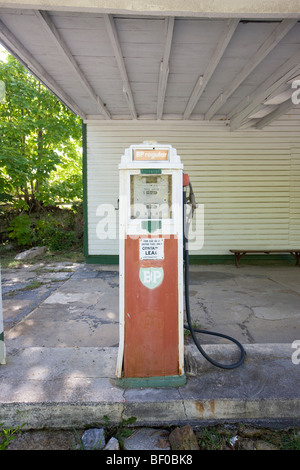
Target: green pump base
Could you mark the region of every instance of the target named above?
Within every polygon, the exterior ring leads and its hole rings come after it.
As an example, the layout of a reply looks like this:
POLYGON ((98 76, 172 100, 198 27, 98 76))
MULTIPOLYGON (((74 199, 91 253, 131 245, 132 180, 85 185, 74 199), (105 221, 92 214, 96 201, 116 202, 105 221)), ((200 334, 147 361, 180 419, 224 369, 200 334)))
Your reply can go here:
POLYGON ((121 379, 117 379, 117 385, 122 388, 126 389, 141 388, 163 388, 178 387, 182 386, 186 384, 186 376, 184 373, 183 375, 167 376, 145 377, 126 377, 128 378, 122 377, 121 379))

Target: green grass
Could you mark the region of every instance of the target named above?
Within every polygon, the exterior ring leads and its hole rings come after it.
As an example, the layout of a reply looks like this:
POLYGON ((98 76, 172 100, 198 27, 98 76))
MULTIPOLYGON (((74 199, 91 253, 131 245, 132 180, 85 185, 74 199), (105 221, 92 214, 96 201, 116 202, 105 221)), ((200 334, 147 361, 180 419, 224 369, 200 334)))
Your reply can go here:
POLYGON ((281 450, 300 450, 300 432, 299 428, 294 428, 290 430, 285 432, 281 432, 279 438, 279 442, 278 444, 281 450))
POLYGON ((21 252, 21 250, 12 249, 8 251, 5 249, 5 245, 0 245, 0 264, 2 269, 9 268, 20 268, 24 266, 32 265, 39 262, 52 263, 62 262, 79 263, 84 262, 84 258, 83 249, 77 247, 73 249, 64 250, 53 252, 49 250, 43 255, 30 260, 16 260, 14 259, 17 254, 21 252))
POLYGON ((226 445, 226 437, 222 434, 213 429, 205 428, 199 433, 198 438, 198 443, 201 450, 222 450, 226 445))
POLYGON ((14 439, 22 432, 22 427, 26 424, 24 423, 23 425, 19 426, 16 428, 12 427, 4 428, 4 423, 0 423, 0 450, 7 450, 7 448, 10 442, 14 439))

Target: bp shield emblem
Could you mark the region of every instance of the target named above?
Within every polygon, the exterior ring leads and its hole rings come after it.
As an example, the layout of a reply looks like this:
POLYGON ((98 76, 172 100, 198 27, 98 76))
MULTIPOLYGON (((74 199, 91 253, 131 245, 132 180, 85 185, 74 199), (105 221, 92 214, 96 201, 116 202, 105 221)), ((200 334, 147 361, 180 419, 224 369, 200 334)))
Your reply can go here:
POLYGON ((154 267, 149 267, 145 268, 140 268, 139 275, 141 281, 144 286, 150 289, 153 289, 157 287, 162 283, 164 275, 164 272, 162 267, 158 268, 154 267))

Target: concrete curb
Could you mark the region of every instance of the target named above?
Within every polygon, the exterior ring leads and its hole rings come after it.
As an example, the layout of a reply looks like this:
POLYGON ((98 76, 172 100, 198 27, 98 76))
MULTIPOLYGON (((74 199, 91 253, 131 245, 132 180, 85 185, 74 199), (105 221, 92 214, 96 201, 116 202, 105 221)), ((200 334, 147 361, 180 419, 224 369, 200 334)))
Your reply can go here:
MULTIPOLYGON (((210 365, 200 354, 194 345, 185 346, 187 384, 183 387, 171 389, 138 389, 124 390, 117 387, 114 375, 118 348, 44 348, 40 347, 19 349, 7 353, 7 364, 0 366, 0 421, 7 426, 17 426, 25 424, 24 429, 61 428, 83 427, 98 424, 105 424, 105 415, 109 418, 110 423, 118 423, 133 416, 137 418, 135 425, 149 425, 154 426, 189 423, 236 422, 261 422, 284 421, 296 425, 300 420, 300 382, 299 365, 294 365, 291 359, 293 350, 289 344, 253 344, 245 346, 247 355, 245 363, 241 367, 231 370, 223 370, 210 365)), ((230 361, 235 353, 236 346, 221 344, 223 345, 206 345, 204 349, 218 361, 230 361)))

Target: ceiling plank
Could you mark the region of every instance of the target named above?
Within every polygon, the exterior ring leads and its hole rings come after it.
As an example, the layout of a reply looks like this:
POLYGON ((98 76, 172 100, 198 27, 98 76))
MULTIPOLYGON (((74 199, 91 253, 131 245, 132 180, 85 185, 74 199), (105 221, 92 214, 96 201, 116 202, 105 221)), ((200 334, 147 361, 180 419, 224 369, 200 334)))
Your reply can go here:
POLYGON ((67 45, 61 36, 56 27, 52 21, 48 13, 45 11, 34 10, 35 14, 40 21, 42 25, 53 41, 55 42, 59 49, 64 55, 64 56, 73 69, 77 77, 81 82, 89 94, 92 99, 97 105, 103 115, 106 119, 110 119, 111 117, 110 113, 101 99, 96 93, 90 84, 82 71, 73 56, 67 45))
POLYGON ((259 120, 255 126, 256 129, 261 129, 272 122, 277 119, 284 114, 288 112, 288 111, 296 106, 296 105, 290 98, 290 100, 283 102, 280 106, 279 104, 278 108, 260 120, 259 120))
POLYGON ((157 105, 157 118, 158 120, 162 118, 165 98, 167 86, 169 71, 169 61, 172 43, 175 20, 175 17, 169 17, 165 19, 167 28, 165 45, 164 50, 163 57, 160 65, 159 78, 158 88, 157 105))
POLYGON ((133 119, 137 119, 137 114, 135 105, 129 81, 125 65, 121 48, 115 24, 112 15, 104 14, 104 19, 106 27, 110 40, 114 53, 121 76, 123 84, 123 92, 126 99, 133 119))
POLYGON ((230 124, 231 130, 236 130, 241 126, 247 117, 256 111, 266 98, 284 83, 285 83, 299 73, 300 67, 299 68, 300 56, 300 51, 296 54, 295 54, 282 65, 264 82, 251 94, 243 101, 226 117, 230 119, 230 124))
POLYGON ((253 56, 238 74, 237 74, 235 78, 231 83, 227 90, 222 93, 222 99, 220 95, 214 102, 205 115, 205 120, 210 120, 216 113, 226 102, 227 100, 247 77, 262 61, 274 48, 284 37, 292 28, 297 22, 297 20, 291 19, 286 19, 281 22, 275 29, 267 39, 259 48, 253 56))
POLYGON ((75 114, 79 115, 83 119, 85 119, 85 114, 65 91, 57 84, 53 78, 11 32, 4 23, 0 19, 0 40, 7 49, 13 55, 32 73, 53 93, 75 114))
POLYGON ((226 27, 223 32, 218 42, 215 52, 211 58, 207 68, 203 76, 199 76, 199 77, 195 85, 184 112, 183 118, 188 119, 192 113, 207 85, 227 47, 239 23, 239 19, 232 19, 227 22, 226 27))

